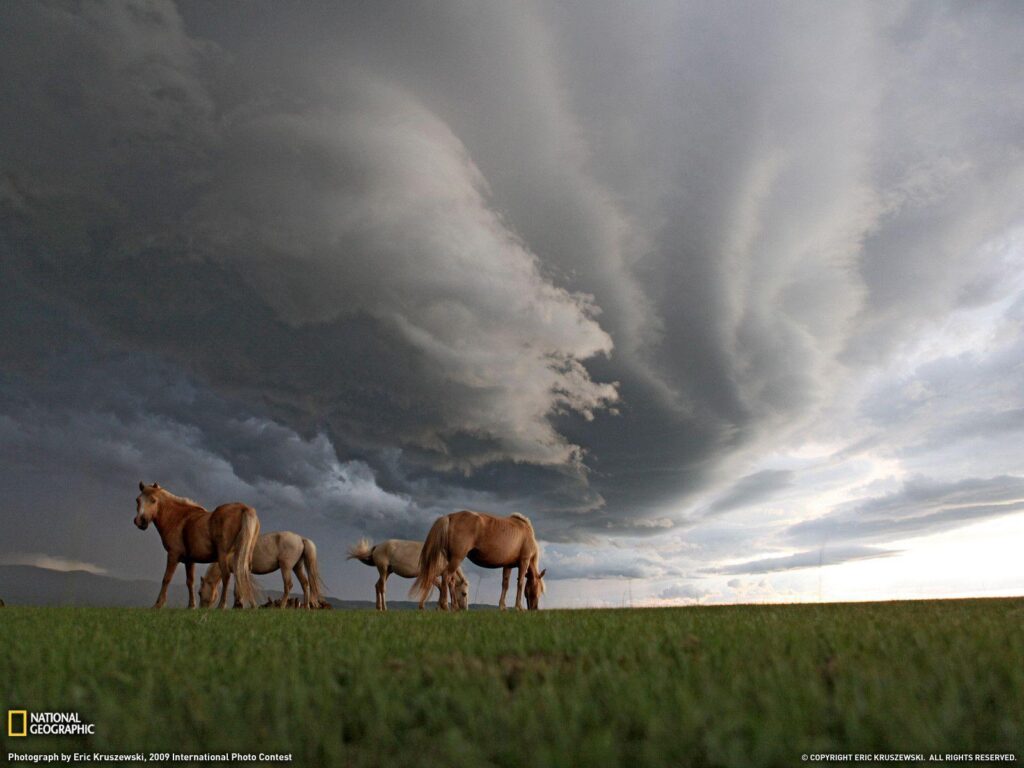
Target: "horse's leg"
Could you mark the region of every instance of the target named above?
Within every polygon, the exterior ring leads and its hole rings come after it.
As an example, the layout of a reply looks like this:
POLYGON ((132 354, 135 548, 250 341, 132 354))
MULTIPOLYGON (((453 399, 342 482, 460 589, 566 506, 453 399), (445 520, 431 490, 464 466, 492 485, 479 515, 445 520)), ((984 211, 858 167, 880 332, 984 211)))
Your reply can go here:
POLYGON ((186 581, 189 597, 188 608, 196 608, 196 603, 194 587, 195 563, 193 562, 186 563, 186 581))
MULTIPOLYGON (((228 584, 231 576, 231 572, 227 555, 218 550, 218 562, 221 572, 221 594, 218 609, 227 609, 228 584)), ((238 598, 237 591, 237 582, 236 585, 236 602, 238 598)))
POLYGON ((506 609, 506 599, 509 583, 511 571, 511 566, 504 566, 502 573, 502 584, 498 607, 502 611, 506 609))
POLYGON ((376 584, 376 609, 382 611, 386 611, 386 584, 388 573, 387 567, 378 566, 379 578, 376 584))
POLYGON ((450 539, 447 555, 448 561, 441 575, 441 591, 440 606, 441 610, 448 610, 448 587, 454 583, 454 576, 459 571, 461 564, 472 548, 471 544, 464 542, 460 545, 450 539))
POLYGON ((162 584, 160 592, 156 602, 153 607, 159 609, 165 604, 169 585, 178 564, 178 555, 168 552, 165 573, 162 580, 162 584))
POLYGON ((303 590, 303 607, 308 608, 313 607, 310 602, 310 592, 309 581, 306 575, 301 559, 296 562, 293 570, 303 590))
MULTIPOLYGON (((446 604, 443 603, 441 599, 444 592, 444 581, 445 583, 444 573, 442 572, 435 580, 433 583, 434 588, 438 589, 438 610, 446 610, 446 604)), ((425 605, 425 598, 421 603, 421 605, 425 605)))
POLYGON ((528 562, 523 562, 521 561, 518 566, 517 575, 517 592, 515 606, 515 608, 518 612, 524 610, 522 600, 526 572, 528 567, 528 562))
POLYGON ((457 595, 456 590, 457 576, 455 572, 448 574, 446 579, 447 583, 448 592, 451 602, 451 608, 454 612, 460 610, 459 602, 456 596, 457 595))
POLYGON ((448 602, 448 580, 446 571, 442 571, 437 583, 437 587, 439 591, 439 595, 438 610, 447 611, 449 607, 448 602))
MULTIPOLYGON (((240 609, 245 608, 245 603, 242 598, 240 585, 237 574, 235 574, 234 583, 234 599, 233 608, 240 609)), ((230 564, 230 568, 233 573, 235 559, 232 553, 228 555, 228 560, 230 564)), ((253 607, 255 607, 255 601, 253 601, 253 607)))
POLYGON ((450 552, 449 560, 441 575, 439 609, 448 611, 449 607, 448 602, 449 590, 454 598, 454 590, 453 588, 455 575, 458 571, 468 549, 460 554, 456 552, 450 552))
POLYGON ((279 567, 281 571, 284 585, 284 593, 283 593, 280 606, 286 608, 292 585, 291 573, 285 562, 279 560, 279 567))

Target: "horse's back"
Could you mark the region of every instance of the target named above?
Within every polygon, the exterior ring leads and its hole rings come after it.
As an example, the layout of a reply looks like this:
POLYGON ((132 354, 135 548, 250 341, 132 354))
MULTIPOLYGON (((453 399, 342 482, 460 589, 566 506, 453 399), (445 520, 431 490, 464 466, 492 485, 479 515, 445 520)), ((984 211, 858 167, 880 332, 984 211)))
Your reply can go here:
POLYGON ((294 533, 287 531, 279 531, 261 535, 257 540, 253 553, 252 566, 255 573, 263 574, 272 572, 280 568, 280 562, 283 558, 290 568, 301 555, 303 546, 301 537, 294 533))
POLYGON ((261 535, 258 546, 266 546, 268 549, 272 547, 275 551, 284 550, 296 550, 301 551, 303 544, 303 539, 299 534, 289 531, 277 531, 261 535))
POLYGON ((530 557, 536 548, 532 527, 527 519, 521 516, 504 517, 467 510, 451 514, 450 535, 456 548, 468 548, 468 557, 473 563, 483 567, 502 567, 530 557))
POLYGON ((419 561, 423 543, 419 541, 390 539, 376 546, 374 550, 375 559, 379 557, 386 561, 386 565, 391 571, 404 578, 415 578, 419 572, 419 561))
POLYGON ((283 531, 272 534, 275 538, 277 559, 286 563, 290 567, 301 558, 305 545, 302 537, 294 532, 288 531, 283 531))

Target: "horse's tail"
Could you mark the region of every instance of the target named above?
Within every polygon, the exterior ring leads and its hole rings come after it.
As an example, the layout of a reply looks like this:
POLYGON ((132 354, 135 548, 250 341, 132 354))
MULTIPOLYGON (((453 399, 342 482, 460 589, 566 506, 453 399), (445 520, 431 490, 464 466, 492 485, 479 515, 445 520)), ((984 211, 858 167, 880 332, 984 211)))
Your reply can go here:
POLYGON ((310 591, 310 603, 311 607, 319 607, 323 599, 323 593, 326 589, 319 572, 316 545, 310 539, 302 538, 303 550, 302 559, 307 571, 310 591))
POLYGON ((374 562, 372 558, 372 554, 375 547, 373 547, 368 539, 362 538, 357 544, 349 547, 347 559, 355 559, 367 565, 373 566, 374 562))
POLYGON ((252 574, 252 559, 255 546, 259 536, 260 524, 256 513, 253 508, 246 506, 242 513, 242 520, 239 532, 236 538, 236 556, 234 567, 237 591, 243 605, 248 603, 256 607, 256 586, 252 574))
POLYGON ((419 561, 419 572, 409 594, 416 597, 421 601, 425 601, 431 590, 437 577, 441 574, 447 563, 450 516, 444 515, 436 520, 429 531, 421 551, 419 561))

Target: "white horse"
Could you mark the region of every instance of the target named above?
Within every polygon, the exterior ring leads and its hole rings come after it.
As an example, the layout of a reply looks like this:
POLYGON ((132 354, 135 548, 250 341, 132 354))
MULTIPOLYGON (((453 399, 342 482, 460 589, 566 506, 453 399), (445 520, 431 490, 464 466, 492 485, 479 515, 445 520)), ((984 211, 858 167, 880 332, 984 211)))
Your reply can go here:
MULTIPOLYGON (((312 541, 292 532, 284 531, 265 534, 258 538, 252 557, 252 574, 268 574, 280 569, 283 580, 283 594, 279 605, 286 606, 292 586, 291 571, 295 573, 302 587, 305 607, 318 607, 322 602, 322 591, 324 587, 319 574, 316 547, 312 541)), ((213 562, 202 578, 200 592, 200 604, 204 607, 216 600, 221 577, 220 566, 213 562)), ((233 569, 233 561, 229 561, 229 568, 233 569)))
MULTIPOLYGON (((386 596, 386 583, 388 577, 392 572, 404 578, 416 578, 419 573, 420 554, 423 544, 417 541, 390 539, 372 546, 368 539, 362 539, 358 544, 350 548, 348 559, 356 559, 363 563, 377 568, 380 576, 376 584, 376 609, 387 611, 386 596)), ((455 585, 452 592, 453 601, 457 610, 467 610, 469 605, 469 582, 460 567, 455 574, 455 585)), ((418 607, 422 610, 428 594, 423 594, 418 607)), ((439 580, 435 580, 434 586, 440 588, 439 580)))

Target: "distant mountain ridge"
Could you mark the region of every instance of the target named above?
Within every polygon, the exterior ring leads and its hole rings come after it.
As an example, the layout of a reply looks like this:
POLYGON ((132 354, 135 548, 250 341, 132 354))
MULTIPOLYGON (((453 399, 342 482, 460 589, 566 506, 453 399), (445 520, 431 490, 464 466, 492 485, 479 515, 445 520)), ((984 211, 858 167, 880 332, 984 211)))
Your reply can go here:
MULTIPOLYGON (((159 582, 147 580, 129 580, 77 570, 61 571, 26 565, 0 565, 0 598, 9 606, 49 606, 62 605, 112 607, 150 607, 155 600, 160 588, 159 582)), ((374 602, 367 600, 345 600, 329 597, 328 601, 337 609, 374 610, 374 602)), ((183 583, 175 581, 169 590, 167 607, 184 607, 187 603, 186 591, 183 583)), ((388 609, 403 610, 416 609, 417 603, 410 601, 389 601, 388 609)), ((265 597, 277 598, 281 594, 279 590, 264 590, 265 597)), ((496 606, 472 604, 471 609, 488 609, 496 606)), ((301 590, 293 591, 292 596, 301 596, 301 590)))

